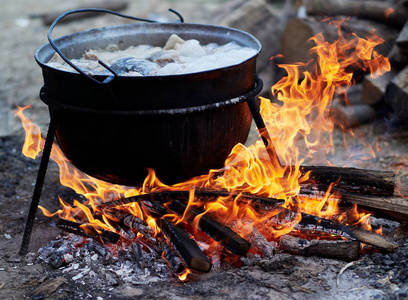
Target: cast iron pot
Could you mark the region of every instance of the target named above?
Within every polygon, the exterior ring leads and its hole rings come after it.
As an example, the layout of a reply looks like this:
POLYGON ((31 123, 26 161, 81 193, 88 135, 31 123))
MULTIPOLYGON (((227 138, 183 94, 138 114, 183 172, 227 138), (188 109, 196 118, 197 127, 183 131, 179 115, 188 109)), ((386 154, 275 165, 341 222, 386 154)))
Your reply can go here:
POLYGON ((222 167, 227 156, 236 144, 245 142, 251 125, 251 114, 245 101, 260 92, 261 81, 255 82, 256 58, 261 49, 259 41, 249 34, 235 29, 208 25, 177 23, 138 23, 92 29, 64 36, 41 47, 36 53, 35 57, 43 72, 44 86, 41 92, 41 98, 49 107, 51 112, 58 111, 56 139, 67 158, 82 171, 94 177, 114 183, 133 186, 141 183, 147 174, 147 168, 153 168, 161 180, 170 184, 179 182, 195 176, 207 173, 209 169, 222 167), (178 75, 133 77, 111 75, 90 77, 83 74, 69 72, 52 68, 46 65, 55 52, 55 47, 69 59, 82 57, 83 51, 94 48, 103 48, 112 43, 124 48, 133 45, 146 44, 154 46, 163 46, 170 35, 175 33, 184 39, 198 39, 202 45, 213 42, 224 44, 234 41, 240 45, 255 48, 258 53, 240 64, 198 73, 178 75))

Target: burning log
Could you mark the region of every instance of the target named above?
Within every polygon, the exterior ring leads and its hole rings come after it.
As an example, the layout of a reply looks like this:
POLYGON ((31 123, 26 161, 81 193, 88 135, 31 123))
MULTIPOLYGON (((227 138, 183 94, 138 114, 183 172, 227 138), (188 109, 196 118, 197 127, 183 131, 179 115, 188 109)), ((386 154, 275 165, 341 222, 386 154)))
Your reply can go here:
POLYGON ((391 218, 401 222, 406 221, 408 217, 408 199, 393 196, 367 195, 354 194, 345 192, 341 192, 341 203, 350 204, 356 204, 360 207, 368 209, 377 211, 391 218))
POLYGON ((143 257, 143 253, 140 245, 142 244, 138 243, 132 243, 131 246, 131 248, 134 260, 136 261, 140 268, 144 268, 143 257))
POLYGON ((180 257, 179 257, 174 249, 169 245, 165 242, 164 241, 163 252, 162 257, 165 259, 168 264, 171 271, 177 276, 178 276, 186 272, 187 268, 187 267, 180 257))
POLYGON ((117 233, 101 229, 96 230, 92 225, 86 227, 87 229, 86 231, 81 227, 87 224, 82 224, 75 222, 63 219, 59 219, 56 225, 57 227, 81 236, 88 237, 107 243, 115 244, 119 241, 120 237, 117 233))
POLYGON ((244 239, 228 227, 220 223, 207 214, 203 214, 205 212, 197 208, 189 206, 187 210, 187 204, 184 203, 178 200, 174 200, 169 206, 170 209, 176 213, 186 221, 193 225, 193 222, 196 217, 199 217, 198 225, 198 229, 200 230, 212 238, 234 254, 245 255, 249 250, 251 246, 250 242, 244 239))
POLYGON ((326 229, 330 229, 343 232, 350 236, 352 238, 363 243, 366 243, 377 247, 382 248, 388 251, 393 251, 398 247, 397 245, 388 241, 382 236, 366 230, 360 228, 342 224, 326 219, 308 214, 302 213, 302 218, 298 225, 321 226, 326 229))
POLYGON ((120 223, 136 232, 141 232, 144 236, 149 237, 151 234, 151 229, 145 221, 124 210, 122 210, 114 208, 105 208, 102 210, 105 215, 110 219, 120 223))
POLYGON ((366 1, 355 1, 333 0, 312 0, 307 2, 306 9, 307 13, 311 15, 340 16, 338 15, 352 16, 356 16, 360 18, 372 20, 400 28, 404 25, 408 17, 408 11, 404 6, 394 5, 388 2, 366 1))
POLYGON ((166 237, 183 259, 189 268, 199 271, 205 272, 209 272, 211 268, 212 264, 207 257, 200 249, 194 240, 190 236, 188 233, 167 219, 163 218, 158 220, 158 224, 163 233, 166 237))
POLYGON ((290 235, 285 235, 280 238, 280 249, 293 254, 307 256, 315 256, 319 257, 328 258, 338 259, 346 261, 354 261, 358 259, 360 250, 360 242, 351 240, 309 240, 303 239, 299 237, 295 237, 290 235))
MULTIPOLYGON (((117 200, 107 202, 99 205, 99 208, 120 206, 123 205, 136 202, 145 202, 150 200, 154 200, 162 203, 170 201, 174 199, 178 199, 187 200, 189 196, 190 190, 183 191, 182 189, 178 191, 170 191, 154 192, 126 198, 122 198, 117 200)), ((233 198, 239 196, 241 201, 247 200, 255 203, 259 203, 265 205, 280 205, 285 202, 281 199, 271 198, 254 195, 243 193, 235 192, 231 192, 224 190, 217 190, 195 189, 195 195, 205 197, 216 197, 220 196, 225 197, 229 196, 233 198)), ((162 208, 160 213, 165 213, 162 208)), ((157 205, 155 209, 158 209, 157 205)))
POLYGON ((142 203, 147 210, 153 215, 159 218, 157 221, 159 227, 168 241, 179 254, 189 268, 199 271, 206 272, 210 271, 212 264, 204 253, 200 249, 196 242, 193 240, 188 232, 174 224, 163 216, 168 212, 166 208, 158 202, 152 200, 150 201, 146 201, 142 203))
MULTIPOLYGON (((308 17, 306 18, 293 18, 287 22, 282 37, 282 41, 281 52, 284 56, 284 62, 296 62, 300 61, 305 63, 311 59, 308 52, 315 44, 309 39, 319 33, 322 33, 327 41, 332 41, 338 39, 337 29, 320 20, 322 18, 314 17, 308 17)), ((398 30, 376 22, 367 20, 360 20, 353 17, 345 23, 341 25, 342 34, 346 36, 353 32, 359 36, 370 36, 370 29, 375 28, 377 32, 378 36, 382 37, 385 41, 383 44, 376 46, 376 51, 384 55, 388 54, 392 48, 399 32, 398 30)))
POLYGON ((390 196, 394 194, 395 182, 395 173, 391 171, 371 170, 352 168, 348 168, 329 166, 302 166, 301 169, 302 173, 305 174, 310 171, 310 180, 319 183, 327 184, 327 186, 334 182, 336 188, 347 191, 352 193, 390 196))
MULTIPOLYGON (((305 213, 297 212, 286 208, 280 207, 275 216, 270 221, 270 226, 274 226, 281 227, 281 226, 291 222, 296 222, 293 228, 299 230, 312 230, 318 232, 320 231, 327 234, 332 234, 341 236, 377 247, 389 251, 395 250, 398 246, 395 244, 386 240, 383 236, 354 226, 347 225, 317 216, 305 213), (299 222, 295 220, 299 218, 299 222)), ((258 209, 259 213, 263 211, 258 209)))

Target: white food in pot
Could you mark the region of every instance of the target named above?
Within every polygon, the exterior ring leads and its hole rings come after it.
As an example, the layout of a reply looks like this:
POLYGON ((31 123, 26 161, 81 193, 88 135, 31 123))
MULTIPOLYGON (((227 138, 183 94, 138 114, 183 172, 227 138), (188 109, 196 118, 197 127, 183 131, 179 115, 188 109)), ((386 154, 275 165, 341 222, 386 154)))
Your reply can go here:
MULTIPOLYGON (((146 45, 131 46, 124 50, 120 50, 117 45, 110 45, 104 49, 91 49, 85 52, 81 58, 77 59, 72 59, 71 62, 90 75, 108 75, 112 74, 97 62, 102 61, 113 69, 121 76, 144 76, 167 75, 184 74, 195 73, 239 64, 252 57, 258 52, 254 49, 249 47, 243 47, 233 42, 220 46, 214 43, 203 46, 196 39, 184 40, 175 34, 172 34, 163 48, 146 45)), ((76 72, 56 53, 46 65, 58 69, 71 72, 76 72)))

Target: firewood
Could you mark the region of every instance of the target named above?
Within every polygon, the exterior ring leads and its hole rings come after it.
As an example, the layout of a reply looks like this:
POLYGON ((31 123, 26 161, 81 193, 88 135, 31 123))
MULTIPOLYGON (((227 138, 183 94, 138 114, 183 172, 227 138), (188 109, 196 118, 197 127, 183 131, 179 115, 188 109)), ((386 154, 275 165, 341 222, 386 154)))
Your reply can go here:
POLYGON ((406 67, 398 73, 398 75, 393 78, 389 84, 386 90, 386 100, 387 102, 393 110, 395 115, 399 118, 404 119, 408 118, 408 100, 407 102, 408 96, 408 67, 406 67))
POLYGON ((408 224, 406 220, 405 221, 405 222, 398 227, 394 232, 393 237, 398 240, 408 238, 408 224))
POLYGON ((352 238, 363 243, 369 244, 386 250, 391 251, 395 250, 398 246, 395 244, 386 240, 383 236, 374 233, 357 227, 346 225, 322 218, 308 214, 302 213, 302 218, 299 224, 302 225, 310 225, 321 226, 327 229, 331 229, 343 232, 350 236, 352 238))
MULTIPOLYGON (((295 62, 308 62, 312 57, 307 53, 315 44, 308 39, 321 32, 327 42, 331 43, 339 38, 338 32, 336 26, 329 26, 327 22, 323 22, 321 17, 308 17, 306 18, 294 18, 288 21, 282 34, 281 52, 284 56, 284 62, 288 63, 295 62)), ((376 31, 376 34, 384 40, 384 43, 376 46, 375 50, 382 55, 386 55, 390 52, 399 33, 398 30, 376 22, 367 20, 360 20, 355 17, 352 17, 340 26, 341 31, 344 36, 354 33, 358 36, 365 38, 371 35, 373 27, 376 31)))
POLYGON ((119 241, 120 237, 117 233, 101 229, 96 230, 89 224, 82 224, 75 222, 63 219, 59 219, 56 225, 57 227, 75 234, 87 237, 94 238, 95 240, 107 243, 115 244, 119 241), (86 232, 84 229, 83 225, 90 225, 86 227, 86 232))
POLYGON ((190 236, 186 231, 174 224, 167 219, 163 218, 158 220, 158 224, 163 233, 174 248, 180 255, 183 259, 187 266, 192 269, 203 272, 209 272, 211 268, 212 264, 207 257, 200 249, 194 240, 190 236))
MULTIPOLYGON (((352 193, 333 187, 331 189, 331 193, 339 194, 339 205, 343 207, 344 206, 355 204, 360 208, 374 213, 375 216, 386 218, 400 222, 405 222, 408 218, 408 199, 398 196, 392 196, 368 194, 352 193)), ((302 185, 299 196, 311 197, 320 199, 324 198, 329 185, 302 185)))
POLYGON ((249 251, 251 244, 229 228, 229 227, 220 223, 207 214, 201 215, 205 212, 200 209, 193 207, 189 207, 186 213, 187 204, 177 200, 174 200, 169 206, 169 208, 180 216, 184 220, 193 225, 193 222, 196 217, 199 216, 199 221, 197 225, 199 230, 200 230, 222 245, 224 247, 230 251, 235 254, 241 255, 245 255, 249 251))
POLYGON ((395 173, 391 171, 373 170, 328 166, 302 166, 301 169, 302 173, 306 175, 306 172, 311 171, 309 179, 317 183, 327 184, 336 183, 335 187, 339 189, 354 193, 377 195, 387 195, 389 196, 394 194, 395 184, 395 173))
POLYGON ((404 6, 398 5, 394 5, 389 2, 375 1, 360 1, 328 0, 307 0, 306 10, 308 14, 313 15, 338 16, 340 15, 349 16, 356 16, 363 19, 372 20, 400 28, 404 25, 408 17, 408 11, 404 6))
POLYGON ((177 254, 177 253, 168 242, 164 241, 163 241, 162 245, 163 251, 162 255, 163 259, 167 262, 169 267, 173 274, 177 276, 181 274, 186 271, 187 267, 182 260, 177 254))
MULTIPOLYGON (((116 11, 120 11, 126 9, 128 5, 128 1, 114 0, 107 0, 98 3, 98 2, 92 4, 92 8, 106 9, 116 11)), ((89 12, 83 12, 81 13, 69 15, 60 20, 60 23, 65 22, 96 16, 100 16, 101 14, 89 12)), ((51 25, 57 17, 64 13, 62 10, 57 12, 52 12, 41 15, 44 25, 51 25)), ((86 8, 88 7, 79 7, 76 9, 86 8)))
MULTIPOLYGON (((395 244, 386 240, 383 236, 371 232, 354 226, 347 225, 317 216, 305 213, 297 212, 280 206, 276 211, 276 215, 269 220, 271 226, 276 226, 280 227, 283 225, 293 222, 298 222, 294 225, 294 229, 301 230, 309 230, 342 236, 352 240, 356 240, 362 243, 364 243, 390 251, 395 250, 398 246, 395 244), (299 216, 300 213, 300 221, 295 221, 299 216)), ((259 213, 263 213, 262 208, 259 208, 262 210, 257 209, 259 213)))
POLYGON ((132 255, 135 262, 136 261, 141 269, 142 268, 144 267, 142 260, 143 260, 143 254, 141 246, 141 244, 136 242, 131 244, 132 255))
POLYGON ((349 193, 342 191, 341 194, 340 204, 356 204, 360 207, 371 211, 374 209, 375 214, 379 213, 389 217, 390 218, 399 221, 403 221, 408 219, 408 199, 400 197, 394 196, 365 195, 349 193))
POLYGON ((404 50, 405 53, 408 53, 408 22, 406 22, 403 28, 398 36, 396 40, 396 43, 399 48, 404 50))
MULTIPOLYGON (((145 201, 154 200, 163 203, 170 201, 174 199, 180 199, 184 200, 188 199, 190 191, 188 190, 181 190, 177 191, 161 191, 124 198, 119 199, 103 203, 98 206, 98 208, 103 209, 106 207, 114 207, 136 202, 145 202, 145 205, 149 203, 145 201)), ((285 202, 281 199, 262 197, 262 196, 244 193, 225 191, 227 190, 212 190, 201 188, 195 190, 195 195, 202 197, 225 197, 229 196, 232 198, 239 196, 241 201, 248 201, 265 205, 280 205, 285 202)), ((161 213, 165 213, 165 211, 160 211, 161 213)))
POLYGON ((151 200, 146 208, 152 214, 159 218, 157 221, 159 227, 168 241, 177 252, 189 268, 204 272, 209 272, 212 265, 207 257, 200 249, 196 242, 191 237, 189 233, 182 228, 163 217, 163 212, 168 210, 159 202, 151 200))
MULTIPOLYGON (((400 48, 395 44, 387 56, 389 59, 391 66, 392 73, 397 74, 408 64, 408 51, 406 51, 402 48, 400 48)), ((395 75, 392 77, 394 78, 396 76, 395 75)))
POLYGON ((386 88, 391 80, 396 74, 393 72, 388 72, 383 75, 376 78, 374 78, 370 75, 365 75, 363 82, 363 86, 361 98, 361 103, 371 105, 376 104, 384 100, 386 88))
POLYGON ((111 208, 105 208, 102 210, 103 214, 109 218, 109 219, 119 223, 131 229, 136 232, 139 232, 146 236, 150 236, 152 232, 152 230, 145 221, 135 216, 129 212, 128 211, 119 209, 113 207, 111 208))
POLYGON ((290 235, 285 235, 280 238, 280 249, 286 252, 293 254, 305 256, 315 256, 319 257, 337 259, 347 261, 354 261, 359 258, 360 242, 351 240, 309 240, 303 239, 299 237, 295 237, 290 235))

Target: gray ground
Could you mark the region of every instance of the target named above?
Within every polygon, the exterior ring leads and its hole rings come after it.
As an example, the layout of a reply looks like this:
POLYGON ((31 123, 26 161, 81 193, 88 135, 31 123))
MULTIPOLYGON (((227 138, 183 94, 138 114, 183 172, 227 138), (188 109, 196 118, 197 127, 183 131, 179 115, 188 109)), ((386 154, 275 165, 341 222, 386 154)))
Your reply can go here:
MULTIPOLYGON (((34 229, 29 256, 21 258, 17 255, 39 163, 23 157, 20 153, 24 135, 19 121, 14 118, 14 106, 31 104, 36 115, 36 123, 46 127, 48 123, 48 111, 37 96, 42 83, 41 71, 33 59, 34 52, 46 42, 47 26, 43 25, 40 19, 29 17, 48 11, 71 9, 86 2, 78 0, 63 2, 48 0, 7 1, 0 11, 0 64, 1 68, 0 79, 0 299, 23 299, 27 297, 57 299, 123 299, 129 298, 148 299, 360 299, 408 299, 408 271, 407 240, 401 240, 398 253, 384 255, 380 253, 363 257, 341 275, 338 286, 336 280, 346 262, 317 258, 295 257, 283 254, 269 260, 253 259, 240 268, 217 269, 207 274, 198 276, 191 282, 183 284, 173 280, 159 283, 137 284, 123 282, 117 277, 115 282, 94 282, 86 276, 81 280, 73 280, 75 273, 63 272, 37 260, 36 251, 58 236, 62 232, 47 224, 48 220, 39 213, 34 229), (46 291, 42 296, 33 297, 33 291, 41 285, 46 291), (57 291, 45 288, 47 284, 54 285, 57 291)), ((380 151, 377 159, 359 163, 358 167, 398 170, 398 176, 403 180, 407 178, 408 152, 407 148, 408 136, 405 131, 388 131, 390 123, 379 122, 357 129, 360 133, 390 148, 386 151, 380 151)), ((154 17, 155 13, 161 13, 172 7, 184 13, 186 20, 204 23, 211 23, 209 16, 223 5, 223 1, 210 1, 203 5, 196 1, 185 3, 174 1, 133 1, 127 13, 143 17, 154 17)), ((59 185, 56 167, 51 163, 48 173, 41 202, 51 210, 57 208, 57 195, 73 195, 70 191, 59 185)), ((81 21, 59 26, 55 31, 55 36, 107 24, 116 24, 112 16, 81 21)), ((398 224, 387 223, 386 228, 391 234, 398 224)), ((339 159, 343 159, 348 154, 338 150, 339 159)), ((79 270, 85 267, 84 262, 78 258, 79 270)))

